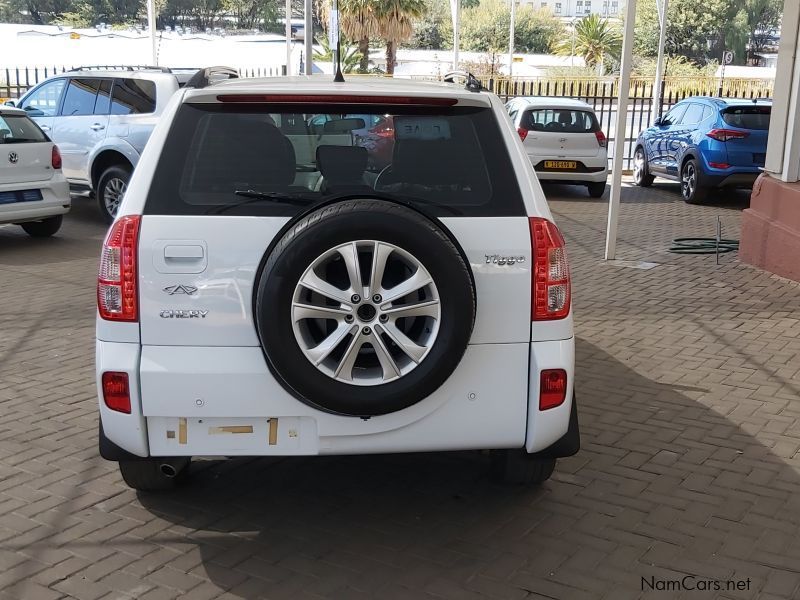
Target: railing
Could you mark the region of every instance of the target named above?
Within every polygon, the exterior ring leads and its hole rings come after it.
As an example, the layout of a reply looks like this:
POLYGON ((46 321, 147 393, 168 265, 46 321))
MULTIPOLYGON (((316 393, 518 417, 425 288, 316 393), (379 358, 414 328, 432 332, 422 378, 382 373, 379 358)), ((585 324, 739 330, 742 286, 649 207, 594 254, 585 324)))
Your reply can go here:
MULTIPOLYGON (((505 100, 518 96, 570 97, 585 101, 594 109, 609 144, 609 156, 613 155, 613 147, 616 142, 615 122, 619 81, 615 78, 541 78, 535 79, 483 78, 482 85, 505 100)), ((722 82, 717 78, 668 77, 663 80, 660 93, 662 114, 680 100, 693 96, 713 96, 751 98, 766 98, 772 96, 773 80, 727 79, 722 82)), ((651 125, 654 86, 652 78, 633 77, 630 81, 628 115, 624 136, 626 161, 625 168, 630 168, 632 160, 632 146, 639 132, 651 125)), ((29 88, 48 77, 74 69, 68 66, 8 68, 0 71, 0 98, 18 98, 29 88)), ((238 69, 241 77, 273 77, 285 73, 285 65, 269 67, 243 67, 238 69)))

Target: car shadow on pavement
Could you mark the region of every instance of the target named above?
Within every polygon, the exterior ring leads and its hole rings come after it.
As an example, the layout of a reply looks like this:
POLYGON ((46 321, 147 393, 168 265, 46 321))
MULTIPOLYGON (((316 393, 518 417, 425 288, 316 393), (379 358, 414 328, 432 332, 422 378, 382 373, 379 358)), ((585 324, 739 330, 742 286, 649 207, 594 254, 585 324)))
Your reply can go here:
POLYGON ((186 532, 179 540, 187 550, 194 544, 200 549, 202 569, 213 584, 242 598, 312 597, 419 597, 426 592, 445 597, 525 597, 530 593, 556 598, 633 598, 644 594, 642 578, 679 579, 686 575, 717 580, 749 580, 748 589, 729 596, 748 599, 766 591, 787 599, 800 583, 795 566, 800 558, 800 479, 798 472, 759 440, 702 402, 704 389, 658 383, 637 372, 597 346, 579 338, 576 365, 583 448, 577 456, 560 461, 553 478, 538 489, 497 484, 487 478, 488 457, 479 453, 215 460, 194 462, 188 485, 171 494, 139 494, 139 501, 152 513, 176 525, 163 533, 186 532))

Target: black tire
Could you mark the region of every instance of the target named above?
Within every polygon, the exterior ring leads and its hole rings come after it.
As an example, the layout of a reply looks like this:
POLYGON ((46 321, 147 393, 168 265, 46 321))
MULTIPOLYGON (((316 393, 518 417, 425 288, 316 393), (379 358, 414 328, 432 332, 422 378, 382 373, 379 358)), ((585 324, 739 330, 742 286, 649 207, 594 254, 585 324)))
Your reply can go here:
POLYGON ((656 177, 649 173, 647 158, 642 147, 638 146, 635 151, 634 156, 633 180, 635 185, 641 187, 650 187, 656 177), (638 163, 641 166, 637 167, 637 161, 642 161, 638 163))
POLYGON ((491 472, 494 479, 506 483, 513 484, 538 485, 549 479, 553 472, 556 464, 556 458, 546 458, 530 455, 523 449, 516 449, 498 450, 492 452, 491 472))
POLYGON ((701 172, 695 159, 691 158, 683 163, 681 170, 681 194, 685 202, 689 204, 699 204, 703 202, 707 199, 709 188, 703 185, 701 172))
POLYGON ((178 457, 176 458, 153 458, 118 462, 119 469, 125 483, 131 488, 142 491, 161 491, 173 489, 183 481, 187 472, 190 461, 190 457, 178 457), (171 476, 166 473, 171 468, 175 474, 171 476))
POLYGON ((63 219, 63 215, 58 215, 38 221, 32 221, 21 223, 19 224, 27 234, 33 237, 49 237, 55 234, 61 227, 63 219))
POLYGON ((606 182, 594 182, 587 185, 589 195, 594 198, 600 198, 604 195, 606 187, 606 182))
POLYGON ((95 193, 99 208, 103 216, 108 223, 113 222, 121 201, 116 195, 122 185, 122 192, 123 194, 130 180, 132 171, 127 165, 114 165, 105 170, 99 179, 95 193))
POLYGON ((470 270, 460 252, 445 232, 431 220, 411 209, 395 203, 376 199, 360 199, 341 202, 321 208, 298 221, 283 236, 265 259, 256 294, 256 323, 263 350, 273 372, 288 391, 307 404, 328 412, 345 415, 366 417, 394 412, 412 405, 427 397, 444 383, 460 362, 471 335, 475 316, 475 292, 470 270), (393 380, 372 385, 355 385, 335 379, 316 367, 304 353, 296 339, 290 314, 296 285, 305 271, 320 255, 341 244, 359 240, 373 240, 391 244, 411 254, 427 269, 438 291, 440 306, 439 330, 426 355, 413 369, 393 380))

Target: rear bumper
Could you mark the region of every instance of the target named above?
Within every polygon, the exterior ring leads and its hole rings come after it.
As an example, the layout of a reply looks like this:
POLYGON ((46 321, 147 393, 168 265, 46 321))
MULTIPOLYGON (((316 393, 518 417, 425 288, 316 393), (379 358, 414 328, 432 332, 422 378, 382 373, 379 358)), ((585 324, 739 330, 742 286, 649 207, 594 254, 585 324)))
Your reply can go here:
POLYGON ((39 189, 42 194, 42 200, 38 200, 26 202, 18 202, 10 204, 0 204, 0 223, 16 223, 42 219, 67 213, 71 204, 68 184, 62 175, 56 175, 52 179, 44 181, 0 186, 0 191, 13 191, 27 189, 39 189))
POLYGON ((589 173, 566 172, 546 171, 535 171, 540 182, 560 182, 580 184, 606 182, 608 175, 608 170, 598 171, 599 172, 589 173))
POLYGON ((407 409, 366 420, 323 413, 288 395, 267 370, 260 348, 142 347, 137 344, 98 341, 96 354, 98 391, 102 371, 127 371, 131 387, 131 415, 107 409, 100 390, 98 396, 105 456, 208 456, 250 456, 383 453, 512 448, 524 447, 535 453, 556 444, 569 431, 574 357, 573 339, 557 341, 514 344, 470 345, 461 363, 446 383, 427 399, 407 409), (563 405, 546 411, 538 411, 539 368, 562 368, 568 371, 568 399, 563 405))
POLYGON ((707 157, 703 156, 702 172, 703 170, 702 183, 711 187, 744 187, 751 188, 753 184, 762 171, 759 167, 733 166, 723 169, 717 169, 709 166, 707 157))

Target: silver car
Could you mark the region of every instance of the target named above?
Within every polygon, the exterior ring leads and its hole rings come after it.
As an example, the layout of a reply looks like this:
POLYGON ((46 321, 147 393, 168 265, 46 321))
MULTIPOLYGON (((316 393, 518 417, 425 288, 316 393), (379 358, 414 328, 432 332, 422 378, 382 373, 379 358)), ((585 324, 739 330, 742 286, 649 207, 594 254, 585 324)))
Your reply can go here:
POLYGON ((131 176, 151 133, 171 96, 191 77, 195 70, 175 72, 165 68, 127 68, 100 70, 84 68, 51 77, 31 89, 14 104, 25 111, 58 146, 63 158, 63 172, 73 190, 87 190, 93 193, 105 218, 110 222, 115 216, 131 176))

